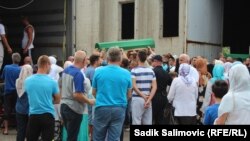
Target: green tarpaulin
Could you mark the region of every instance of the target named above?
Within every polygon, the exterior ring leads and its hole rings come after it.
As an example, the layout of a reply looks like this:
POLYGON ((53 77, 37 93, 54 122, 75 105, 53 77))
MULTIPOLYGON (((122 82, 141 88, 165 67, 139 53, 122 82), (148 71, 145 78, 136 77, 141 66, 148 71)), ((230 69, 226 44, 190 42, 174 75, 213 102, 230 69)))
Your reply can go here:
POLYGON ((135 49, 140 48, 146 48, 148 47, 155 48, 155 43, 153 39, 141 39, 137 40, 132 40, 120 41, 108 42, 104 42, 96 43, 95 47, 99 49, 107 49, 111 47, 117 46, 124 49, 125 50, 135 49))

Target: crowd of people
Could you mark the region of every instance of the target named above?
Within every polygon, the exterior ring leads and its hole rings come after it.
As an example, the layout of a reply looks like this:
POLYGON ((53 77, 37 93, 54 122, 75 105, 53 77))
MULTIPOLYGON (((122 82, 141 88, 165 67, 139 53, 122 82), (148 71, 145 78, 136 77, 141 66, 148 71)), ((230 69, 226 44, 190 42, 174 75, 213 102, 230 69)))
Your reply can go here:
MULTIPOLYGON (((74 56, 69 56, 62 67, 57 65, 57 57, 53 55, 49 56, 43 55, 38 58, 36 66, 32 60, 31 49, 34 48, 33 42, 34 38, 34 29, 26 17, 22 17, 22 21, 25 26, 22 46, 23 52, 27 56, 22 60, 20 53, 13 53, 5 36, 4 26, 0 23, 0 49, 6 48, 11 55, 13 64, 5 65, 1 77, 4 81, 4 113, 3 134, 8 135, 9 120, 13 111, 15 111, 17 128, 17 141, 34 141, 42 139, 44 141, 58 140, 77 141, 85 140, 104 141, 123 141, 123 129, 129 129, 129 125, 165 125, 170 123, 164 112, 168 104, 172 104, 175 109, 174 114, 174 118, 179 125, 202 125, 225 124, 250 124, 249 120, 250 116, 250 78, 249 74, 250 66, 250 57, 243 61, 241 58, 226 58, 222 56, 209 63, 207 59, 201 56, 190 58, 187 54, 173 55, 169 53, 163 55, 157 54, 150 48, 145 49, 131 50, 126 52, 118 47, 113 47, 107 50, 100 51, 96 50, 88 56, 85 51, 80 50, 75 52, 74 56)), ((0 50, 0 68, 2 64, 3 52, 0 50)))

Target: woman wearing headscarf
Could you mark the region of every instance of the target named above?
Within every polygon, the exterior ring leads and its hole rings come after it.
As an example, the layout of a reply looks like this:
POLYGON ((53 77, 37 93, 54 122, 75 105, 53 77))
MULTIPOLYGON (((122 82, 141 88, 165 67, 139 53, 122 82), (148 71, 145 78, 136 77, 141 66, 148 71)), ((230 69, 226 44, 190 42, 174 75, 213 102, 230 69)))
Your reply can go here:
POLYGON ((27 64, 27 65, 22 66, 21 71, 19 75, 19 77, 16 81, 16 88, 18 96, 17 98, 16 107, 16 112, 17 130, 17 135, 16 140, 19 141, 24 141, 25 139, 26 131, 28 120, 29 106, 27 94, 24 90, 24 83, 25 79, 33 74, 33 70, 31 66, 27 64))
POLYGON ((232 67, 229 72, 229 81, 230 85, 228 93, 223 97, 218 111, 218 117, 216 121, 214 122, 217 124, 250 124, 250 76, 248 70, 246 66, 242 64, 237 64, 233 66, 232 67))
POLYGON ((55 57, 51 56, 49 56, 50 64, 51 62, 51 67, 50 71, 48 75, 53 79, 58 82, 60 77, 59 75, 63 70, 64 69, 56 64, 57 61, 55 57))
MULTIPOLYGON (((51 65, 50 72, 49 70, 48 76, 52 78, 54 80, 59 84, 61 90, 61 83, 59 83, 60 75, 59 75, 63 70, 64 69, 56 64, 57 63, 57 59, 53 56, 49 56, 49 58, 51 65)), ((61 119, 60 108, 61 104, 54 104, 55 112, 55 126, 54 139, 56 140, 60 140, 61 138, 61 121, 62 117, 61 119)))
POLYGON ((224 63, 223 67, 224 65, 224 76, 227 81, 229 77, 228 78, 229 71, 231 68, 233 64, 231 62, 228 62, 224 63))
POLYGON ((189 76, 190 70, 190 65, 189 65, 185 63, 180 65, 179 72, 179 76, 173 80, 170 89, 168 96, 167 96, 170 103, 172 103, 175 108, 174 116, 176 117, 178 124, 191 124, 195 125, 196 123, 196 106, 198 94, 198 87, 195 79, 190 75, 189 76))
POLYGON ((224 69, 223 65, 219 64, 216 64, 213 69, 213 77, 208 81, 206 89, 204 98, 203 103, 201 109, 202 112, 204 113, 207 107, 210 105, 215 103, 215 98, 212 92, 212 85, 213 85, 215 81, 220 80, 225 80, 224 73, 224 69))

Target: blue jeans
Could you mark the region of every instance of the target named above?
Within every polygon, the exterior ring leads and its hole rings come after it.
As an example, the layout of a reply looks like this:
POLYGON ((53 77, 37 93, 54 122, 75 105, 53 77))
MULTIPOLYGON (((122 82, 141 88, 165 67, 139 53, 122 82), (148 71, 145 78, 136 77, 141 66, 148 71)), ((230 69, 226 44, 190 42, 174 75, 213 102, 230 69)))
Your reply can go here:
POLYGON ((78 135, 80 128, 82 120, 83 115, 81 114, 76 113, 72 110, 65 104, 62 104, 61 107, 61 114, 64 124, 65 127, 67 132, 67 141, 77 141, 78 135))
POLYGON ((120 136, 122 129, 125 117, 126 107, 97 107, 95 110, 93 125, 94 129, 93 130, 93 140, 96 141, 105 141, 105 138, 107 134, 107 140, 110 141, 118 141, 120 140, 120 136))

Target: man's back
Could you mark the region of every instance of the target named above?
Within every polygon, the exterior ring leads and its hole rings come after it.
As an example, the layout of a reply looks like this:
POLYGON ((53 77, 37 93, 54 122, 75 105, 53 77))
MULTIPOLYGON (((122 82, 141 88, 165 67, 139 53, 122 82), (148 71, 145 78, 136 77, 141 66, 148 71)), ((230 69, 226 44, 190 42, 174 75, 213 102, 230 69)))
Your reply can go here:
MULTIPOLYGON (((136 80, 136 84, 138 89, 142 92, 147 95, 149 95, 151 88, 152 84, 152 80, 156 80, 155 75, 152 69, 147 67, 137 67, 131 70, 132 78, 135 78, 136 80)), ((133 91, 132 95, 136 95, 135 91, 133 91)))
POLYGON ((78 92, 79 93, 84 93, 84 87, 83 83, 84 81, 84 77, 82 73, 79 68, 78 68, 73 65, 71 66, 70 66, 63 71, 62 80, 62 98, 61 103, 63 103, 67 105, 75 112, 79 114, 82 114, 84 110, 84 107, 82 103, 80 103, 74 99, 73 94, 74 93, 78 92))
POLYGON ((162 66, 158 66, 153 69, 153 70, 155 74, 157 83, 157 92, 166 91, 167 84, 168 85, 170 86, 171 85, 171 81, 172 81, 167 71, 164 70, 162 66))
POLYGON ((25 90, 27 93, 30 107, 29 112, 30 116, 32 114, 37 114, 50 113, 53 115, 55 115, 53 103, 53 95, 59 93, 59 90, 57 82, 45 74, 36 74, 29 77, 25 80, 25 90))
POLYGON ((95 74, 93 80, 93 89, 94 87, 97 91, 96 102, 96 107, 101 106, 124 106, 124 108, 127 104, 127 91, 132 88, 132 84, 130 75, 129 71, 126 70, 118 66, 114 65, 110 65, 96 69, 95 74))
POLYGON ((2 77, 5 81, 5 92, 7 92, 8 93, 13 91, 17 89, 16 88, 15 84, 16 80, 19 76, 21 69, 18 65, 14 64, 10 64, 12 65, 6 65, 4 68, 3 72, 2 77))

